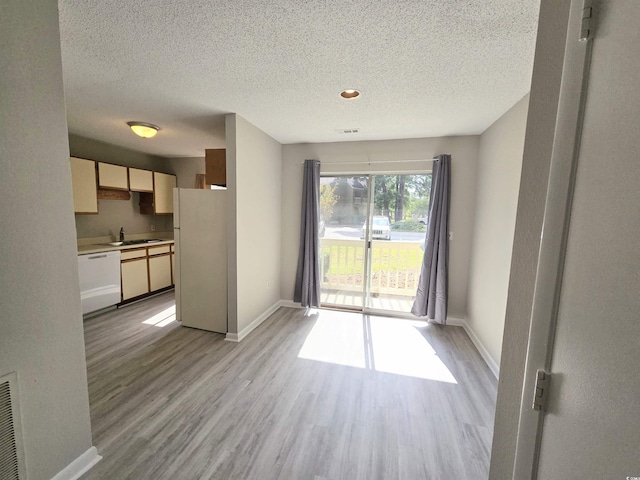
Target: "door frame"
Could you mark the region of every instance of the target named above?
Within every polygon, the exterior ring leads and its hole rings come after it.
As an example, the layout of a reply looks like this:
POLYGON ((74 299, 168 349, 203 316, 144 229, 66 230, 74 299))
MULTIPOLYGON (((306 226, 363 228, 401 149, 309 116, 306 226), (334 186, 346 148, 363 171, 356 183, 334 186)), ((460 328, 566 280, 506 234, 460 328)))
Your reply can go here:
MULTIPOLYGON (((372 242, 370 230, 372 225, 372 218, 374 199, 373 177, 377 176, 400 175, 432 175, 432 168, 426 169, 408 170, 403 172, 391 171, 376 171, 364 172, 358 171, 346 173, 340 173, 322 172, 320 177, 367 177, 369 186, 367 196, 366 222, 367 228, 365 236, 363 240, 364 244, 363 286, 362 293, 362 308, 330 304, 324 305, 321 302, 321 308, 342 309, 373 315, 382 315, 397 318, 415 320, 416 317, 409 313, 371 308, 366 305, 370 294, 371 282, 371 266, 372 242)), ((423 161, 432 163, 433 159, 423 161)))
POLYGON ((582 14, 589 1, 571 0, 560 91, 545 206, 542 232, 535 283, 522 392, 521 396, 512 479, 536 479, 544 420, 544 413, 532 409, 537 371, 550 372, 553 351, 559 299, 562 288, 562 278, 576 169, 579 155, 585 99, 587 90, 592 44, 592 36, 583 41, 579 40, 582 28, 582 14))

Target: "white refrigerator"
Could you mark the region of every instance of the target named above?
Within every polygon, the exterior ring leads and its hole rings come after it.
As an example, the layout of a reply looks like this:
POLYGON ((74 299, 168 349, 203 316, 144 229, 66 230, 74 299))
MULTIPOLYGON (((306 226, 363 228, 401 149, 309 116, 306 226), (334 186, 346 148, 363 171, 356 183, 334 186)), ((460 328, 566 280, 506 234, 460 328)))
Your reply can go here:
POLYGON ((227 333, 227 259, 226 236, 226 190, 183 189, 176 188, 173 195, 174 206, 175 278, 176 318, 184 326, 222 333, 227 333))

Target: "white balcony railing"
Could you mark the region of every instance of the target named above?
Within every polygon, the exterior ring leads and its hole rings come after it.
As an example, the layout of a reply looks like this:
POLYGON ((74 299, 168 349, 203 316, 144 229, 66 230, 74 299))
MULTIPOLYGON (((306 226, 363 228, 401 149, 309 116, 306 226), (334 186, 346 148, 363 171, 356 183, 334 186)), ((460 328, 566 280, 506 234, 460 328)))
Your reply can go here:
MULTIPOLYGON (((392 295, 411 297, 415 295, 419 278, 423 254, 420 243, 373 240, 371 255, 371 275, 370 290, 371 294, 392 295)), ((336 290, 358 292, 362 292, 364 276, 364 258, 365 252, 363 240, 321 239, 320 244, 320 259, 322 276, 321 283, 322 290, 336 290)))

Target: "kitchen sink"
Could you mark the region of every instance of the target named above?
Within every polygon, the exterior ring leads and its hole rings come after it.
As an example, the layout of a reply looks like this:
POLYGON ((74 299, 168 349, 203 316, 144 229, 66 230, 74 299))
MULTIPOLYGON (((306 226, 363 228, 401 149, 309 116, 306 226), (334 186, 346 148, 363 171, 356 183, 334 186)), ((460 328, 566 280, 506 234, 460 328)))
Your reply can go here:
POLYGON ((161 239, 144 239, 140 240, 133 240, 125 241, 121 244, 124 246, 134 245, 152 243, 159 242, 163 240, 161 239))

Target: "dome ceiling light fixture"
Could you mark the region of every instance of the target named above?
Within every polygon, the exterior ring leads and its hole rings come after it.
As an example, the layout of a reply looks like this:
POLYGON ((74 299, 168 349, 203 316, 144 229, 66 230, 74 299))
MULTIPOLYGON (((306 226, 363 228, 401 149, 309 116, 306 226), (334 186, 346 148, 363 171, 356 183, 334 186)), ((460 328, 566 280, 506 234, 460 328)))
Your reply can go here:
POLYGON ((354 99, 360 96, 360 92, 358 90, 354 89, 345 89, 347 90, 343 90, 340 94, 341 97, 345 99, 354 99))
POLYGON ((160 127, 149 123, 132 121, 126 123, 132 130, 135 134, 143 138, 151 138, 155 136, 160 129, 160 127))

